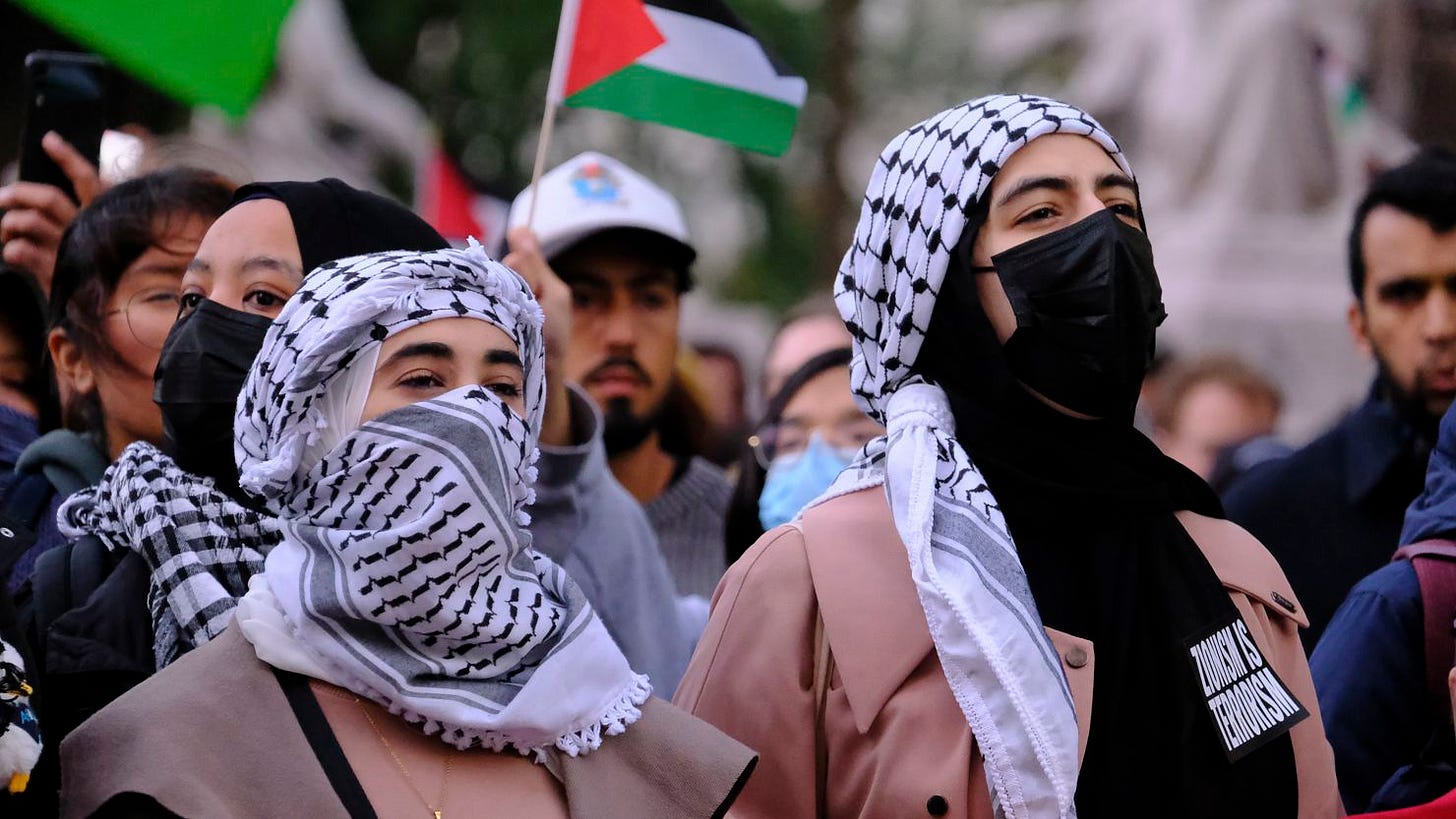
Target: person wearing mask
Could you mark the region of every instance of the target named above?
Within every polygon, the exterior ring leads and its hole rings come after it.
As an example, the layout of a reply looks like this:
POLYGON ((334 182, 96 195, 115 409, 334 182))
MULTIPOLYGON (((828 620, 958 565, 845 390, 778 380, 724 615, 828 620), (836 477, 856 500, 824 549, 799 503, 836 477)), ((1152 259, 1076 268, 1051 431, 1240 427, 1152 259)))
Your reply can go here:
POLYGON ((842 469, 850 464, 864 445, 885 432, 882 426, 865 415, 855 403, 849 383, 851 348, 845 347, 816 354, 783 380, 777 393, 770 397, 764 416, 753 435, 749 436, 739 463, 739 474, 727 520, 727 563, 734 563, 765 531, 795 519, 801 510, 831 485, 842 469))
POLYGON ((1303 601, 1310 626, 1302 635, 1306 648, 1312 650, 1333 613, 1354 585, 1391 558, 1408 504, 1421 492, 1428 454, 1436 438, 1438 422, 1456 396, 1456 154, 1428 148, 1404 164, 1384 172, 1373 181, 1355 211, 1348 243, 1349 276, 1354 298, 1348 312, 1350 330, 1358 346, 1376 361, 1377 372, 1366 401, 1323 435, 1289 457, 1255 468, 1229 489, 1224 498, 1229 517, 1267 544, 1303 601))
POLYGON ((15 558, 7 580, 14 591, 31 576, 38 556, 66 542, 55 521, 61 501, 99 480, 105 467, 135 440, 159 444, 163 438, 161 414, 151 400, 152 374, 177 311, 181 278, 205 231, 226 205, 234 185, 211 172, 177 167, 129 180, 101 194, 77 215, 61 239, 50 296, 50 327, 46 342, 59 396, 60 417, 43 417, 39 423, 44 434, 22 451, 16 462, 17 476, 3 502, 11 517, 23 517, 35 539, 15 558), (24 490, 29 497, 22 505, 16 495, 24 490))
MULTIPOLYGON (((67 597, 85 603, 43 627, 45 646, 57 637, 66 648, 64 670, 47 668, 51 690, 62 688, 68 716, 90 714, 134 684, 222 631, 234 603, 278 537, 275 525, 238 486, 231 419, 243 381, 272 322, 302 282, 302 269, 339 258, 388 249, 441 249, 446 242, 420 218, 398 204, 337 181, 254 183, 238 190, 231 205, 204 238, 182 282, 182 309, 156 370, 155 398, 162 411, 169 455, 149 445, 129 449, 96 489, 79 495, 62 510, 63 526, 87 552, 129 555, 90 596, 72 591, 67 597), (137 516, 138 505, 155 512, 137 516)), ((612 614, 607 628, 657 685, 676 685, 690 647, 677 629, 671 583, 640 511, 620 490, 612 494, 590 405, 579 397, 572 406, 571 446, 548 450, 541 463, 543 490, 536 509, 535 547, 565 557, 564 564, 612 614), (587 527, 613 514, 626 525, 602 531, 587 527)), ((53 721, 61 737, 78 722, 68 718, 53 721)))
POLYGON ((132 400, 154 416, 152 434, 124 449, 93 486, 78 492, 54 514, 65 544, 40 557, 28 589, 33 600, 28 623, 50 741, 38 786, 55 786, 51 772, 60 740, 84 719, 191 648, 222 630, 234 601, 277 538, 277 526, 238 490, 230 422, 244 378, 274 317, 301 281, 304 258, 316 266, 337 256, 400 247, 424 250, 442 248, 445 241, 407 209, 333 181, 301 192, 294 203, 301 221, 270 233, 238 223, 238 207, 269 186, 250 185, 222 194, 217 219, 178 262, 171 288, 170 318, 152 330, 154 347, 145 392, 132 400), (199 283, 198 259, 215 258, 222 237, 240 237, 256 251, 231 272, 199 283), (215 289, 219 302, 198 298, 202 282, 215 289))
POLYGON ((466 250, 383 253, 324 264, 310 274, 271 327, 245 383, 236 414, 239 485, 279 522, 280 534, 226 631, 104 709, 63 742, 63 816, 340 816, 475 815, 483 805, 509 816, 719 816, 754 763, 752 752, 650 695, 647 677, 634 672, 568 574, 531 547, 526 529, 546 393, 541 309, 524 281, 476 247, 466 250))
POLYGON ((964 103, 910 128, 887 145, 871 174, 855 236, 837 277, 836 300, 854 342, 851 383, 862 407, 887 428, 796 523, 769 531, 727 574, 676 702, 760 751, 763 763, 734 810, 741 816, 1195 816, 1334 817, 1339 811, 1331 757, 1297 632, 1302 611, 1274 561, 1254 539, 1224 519, 1211 489, 1133 428, 1134 406, 1164 312, 1135 182, 1117 143, 1084 111, 1036 96, 996 95, 964 103))
POLYGON ((578 155, 542 176, 538 183, 517 196, 509 214, 511 254, 504 261, 515 270, 551 269, 570 289, 572 308, 571 330, 563 362, 566 377, 584 388, 605 416, 604 438, 612 474, 645 509, 680 596, 710 596, 723 572, 724 519, 732 488, 723 472, 692 449, 696 430, 706 430, 706 417, 674 372, 679 348, 680 299, 691 287, 690 265, 695 258, 680 205, 670 194, 616 159, 590 152, 578 155))

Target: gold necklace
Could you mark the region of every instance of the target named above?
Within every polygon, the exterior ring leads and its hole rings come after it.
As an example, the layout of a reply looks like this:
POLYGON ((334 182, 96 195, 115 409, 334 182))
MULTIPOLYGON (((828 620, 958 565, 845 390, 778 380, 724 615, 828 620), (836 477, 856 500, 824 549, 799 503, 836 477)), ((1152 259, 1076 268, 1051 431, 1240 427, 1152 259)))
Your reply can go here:
POLYGON ((409 786, 421 802, 432 814, 434 819, 442 819, 443 809, 445 805, 448 780, 451 771, 452 757, 447 754, 438 800, 439 808, 432 806, 418 787, 400 758, 394 750, 375 721, 367 706, 357 696, 354 701, 359 704, 366 718, 382 745, 390 755, 409 786))

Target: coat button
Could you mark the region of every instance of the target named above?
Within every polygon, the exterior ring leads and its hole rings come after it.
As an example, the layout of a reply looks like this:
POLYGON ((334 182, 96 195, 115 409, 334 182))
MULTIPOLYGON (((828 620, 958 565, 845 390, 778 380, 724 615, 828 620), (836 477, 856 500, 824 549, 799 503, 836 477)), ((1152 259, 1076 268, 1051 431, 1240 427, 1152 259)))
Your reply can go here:
POLYGON ((1080 647, 1076 647, 1071 649, 1066 653, 1065 658, 1066 664, 1073 669, 1080 669, 1087 665, 1089 659, 1086 651, 1080 647))
POLYGON ((948 813, 949 807, 947 800, 942 796, 938 795, 934 795, 928 800, 926 808, 928 813, 932 816, 943 816, 948 813))

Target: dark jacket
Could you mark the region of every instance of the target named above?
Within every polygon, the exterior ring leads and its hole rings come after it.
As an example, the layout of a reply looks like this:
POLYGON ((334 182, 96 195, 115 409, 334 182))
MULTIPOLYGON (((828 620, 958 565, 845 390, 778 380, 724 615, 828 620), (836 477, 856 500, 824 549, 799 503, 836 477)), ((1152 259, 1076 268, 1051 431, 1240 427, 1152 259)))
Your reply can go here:
POLYGON ((1340 603, 1359 580, 1388 562, 1395 551, 1407 507, 1423 488, 1426 462, 1415 443, 1416 432, 1372 392, 1371 397, 1335 427, 1289 457, 1256 467, 1230 489, 1223 501, 1228 518, 1248 530, 1275 556, 1304 606, 1311 625, 1301 635, 1307 651, 1312 650, 1340 603))
MULTIPOLYGON (((1456 600, 1424 601, 1414 563, 1402 561, 1384 566, 1359 582, 1334 616, 1313 655, 1311 665, 1328 736, 1335 751, 1339 782, 1347 810, 1365 811, 1379 791, 1413 794, 1394 801, 1397 806, 1415 804, 1450 789, 1452 727, 1446 709, 1434 714, 1427 694, 1424 615, 1426 605, 1443 605, 1448 609, 1440 618, 1449 624, 1456 615, 1456 600), (1420 793, 1418 780, 1431 778, 1434 762, 1447 770, 1445 781, 1437 781, 1434 793, 1420 793), (1433 753, 1448 758, 1431 759, 1433 753)), ((1453 410, 1442 419, 1438 440, 1430 456, 1423 491, 1409 506, 1397 545, 1456 537, 1456 414, 1453 410)))
POLYGON ((36 542, 14 562, 8 585, 14 592, 30 576, 39 555, 66 542, 56 525, 56 513, 61 503, 71 495, 100 481, 110 462, 94 438, 67 430, 53 430, 27 446, 16 462, 15 470, 18 475, 42 475, 53 489, 43 503, 44 512, 40 515, 35 530, 36 542))
POLYGON ((1358 583, 1332 619, 1311 658, 1310 665, 1328 738, 1335 754, 1338 783, 1346 809, 1352 813, 1367 810, 1375 793, 1403 766, 1415 761, 1433 734, 1433 727, 1426 689, 1421 594, 1412 562, 1389 563, 1358 583))

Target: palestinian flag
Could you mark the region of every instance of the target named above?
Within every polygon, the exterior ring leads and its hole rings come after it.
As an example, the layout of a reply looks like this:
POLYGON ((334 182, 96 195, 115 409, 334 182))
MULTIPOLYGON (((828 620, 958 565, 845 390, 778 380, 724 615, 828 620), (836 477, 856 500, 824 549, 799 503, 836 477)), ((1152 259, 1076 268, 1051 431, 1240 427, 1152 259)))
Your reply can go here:
POLYGON ((780 155, 787 149, 808 88, 804 80, 787 72, 767 52, 732 11, 721 0, 564 0, 549 90, 549 102, 613 111, 631 117, 684 129, 770 155, 780 155))

